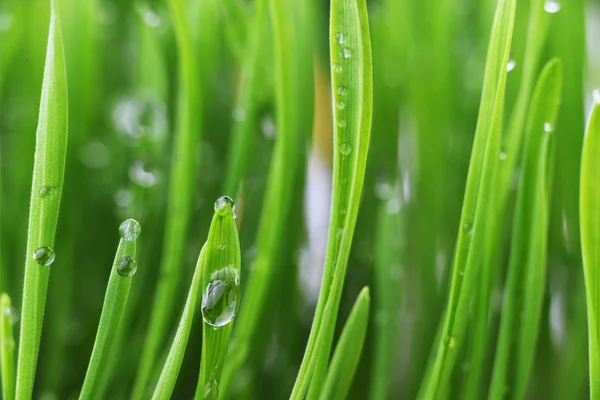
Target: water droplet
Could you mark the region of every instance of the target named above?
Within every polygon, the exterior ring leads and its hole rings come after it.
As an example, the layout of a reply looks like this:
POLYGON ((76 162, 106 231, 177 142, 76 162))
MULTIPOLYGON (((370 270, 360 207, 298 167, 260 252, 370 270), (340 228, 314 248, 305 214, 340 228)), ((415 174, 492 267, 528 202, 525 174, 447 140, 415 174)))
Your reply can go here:
POLYGON ((9 339, 5 340, 3 345, 4 347, 7 351, 11 351, 14 350, 15 346, 15 343, 14 339, 9 339))
POLYGON ((344 86, 339 86, 337 90, 337 93, 341 96, 346 96, 348 92, 347 88, 344 86))
POLYGON ((12 15, 11 15, 7 13, 4 13, 0 14, 0 31, 7 31, 10 27, 12 25, 13 19, 12 15))
POLYGON ((222 196, 216 200, 214 204, 214 208, 215 212, 220 211, 223 215, 224 213, 228 204, 231 208, 233 213, 235 211, 235 207, 234 202, 232 198, 228 196, 222 196))
POLYGON ((402 207, 402 204, 400 196, 396 194, 394 194, 387 200, 386 207, 386 212, 391 215, 394 215, 399 213, 402 207))
POLYGON ((233 320, 237 312, 239 303, 239 280, 238 273, 232 265, 214 273, 203 294, 202 303, 202 313, 204 321, 208 324, 215 327, 219 327, 227 324, 233 320))
POLYGON ((215 380, 214 378, 209 380, 206 384, 204 388, 203 399, 208 400, 214 400, 218 399, 218 385, 216 379, 215 380))
POLYGON ((561 8, 561 4, 558 1, 554 0, 546 0, 545 4, 544 5, 544 10, 549 13, 553 14, 558 12, 561 8))
POLYGON ((117 272, 120 276, 129 277, 133 276, 137 270, 137 261, 133 257, 127 256, 121 258, 118 262, 116 268, 117 272))
POLYGON ((445 343, 448 347, 450 349, 454 348, 455 344, 455 339, 451 336, 446 336, 445 341, 445 343))
POLYGON ((246 113, 244 109, 240 107, 238 107, 233 111, 233 115, 232 115, 234 120, 240 122, 244 121, 246 118, 246 113))
POLYGON ((467 234, 469 235, 473 233, 474 227, 472 223, 465 223, 463 226, 463 231, 467 234))
POLYGON ((544 131, 549 133, 553 131, 553 126, 550 122, 546 122, 544 125, 544 131))
POLYGON ((49 197, 55 194, 56 190, 54 187, 50 186, 45 186, 41 188, 40 187, 39 193, 38 191, 39 197, 44 198, 49 197))
POLYGON ((115 193, 114 200, 115 204, 120 207, 125 207, 129 206, 132 200, 132 195, 130 190, 126 189, 120 189, 115 193))
POLYGON ((226 247, 227 246, 223 243, 219 243, 217 247, 220 250, 224 250, 226 247))
POLYGON ((594 103, 599 104, 600 104, 600 89, 595 89, 592 94, 592 96, 594 103))
POLYGON ((33 258, 39 265, 44 266, 49 266, 54 262, 55 258, 55 253, 53 249, 49 247, 39 247, 33 254, 33 258))
POLYGON ((376 183, 375 190, 376 197, 380 199, 381 200, 386 200, 390 198, 393 194, 393 189, 391 183, 384 179, 381 179, 376 183))
POLYGON ((346 59, 350 58, 351 56, 351 52, 348 48, 344 48, 342 52, 343 53, 343 57, 346 59))
POLYGON ((14 324, 18 322, 20 314, 19 313, 14 307, 10 306, 9 306, 4 309, 4 317, 6 317, 10 323, 14 325, 14 324))
POLYGON ((161 19, 159 15, 154 12, 150 10, 146 10, 143 14, 143 18, 145 23, 149 26, 152 27, 156 27, 160 26, 161 22, 161 19))
POLYGON ((346 108, 346 103, 342 101, 336 103, 336 107, 338 110, 342 110, 346 108))
POLYGON ((276 134, 276 125, 273 119, 270 115, 266 116, 261 119, 261 129, 264 136, 266 138, 271 140, 275 138, 276 134))
POLYGON ((346 120, 339 120, 337 124, 338 127, 340 128, 344 128, 348 125, 347 124, 346 120))
POLYGON ((91 141, 84 147, 80 154, 80 158, 86 167, 95 169, 99 169, 104 167, 108 165, 110 156, 109 151, 105 144, 101 142, 97 141, 91 141))
POLYGON ((499 153, 499 159, 501 160, 505 160, 507 156, 505 152, 503 151, 499 153))
POLYGON ((128 96, 119 101, 113 111, 113 120, 116 130, 129 140, 135 143, 143 137, 156 141, 166 136, 168 127, 166 106, 163 102, 151 98, 139 96, 128 96))
POLYGON ((132 241, 137 239, 139 235, 141 230, 141 226, 136 220, 132 219, 127 219, 120 225, 119 230, 121 238, 127 241, 132 241))
POLYGON ((510 59, 507 65, 506 70, 507 72, 511 72, 516 66, 516 61, 510 59))
POLYGON ((343 69, 341 65, 335 64, 333 64, 332 68, 334 72, 339 74, 340 73, 341 73, 343 69))
POLYGON ((340 44, 344 44, 345 40, 344 34, 342 33, 337 33, 335 36, 338 43, 340 44))
POLYGON ((136 161, 129 169, 129 177, 133 182, 142 187, 148 188, 153 186, 157 184, 158 180, 158 173, 146 170, 146 169, 141 161, 136 161))
POLYGON ((351 145, 347 143, 343 143, 340 148, 340 152, 343 156, 347 156, 351 153, 352 149, 351 145))

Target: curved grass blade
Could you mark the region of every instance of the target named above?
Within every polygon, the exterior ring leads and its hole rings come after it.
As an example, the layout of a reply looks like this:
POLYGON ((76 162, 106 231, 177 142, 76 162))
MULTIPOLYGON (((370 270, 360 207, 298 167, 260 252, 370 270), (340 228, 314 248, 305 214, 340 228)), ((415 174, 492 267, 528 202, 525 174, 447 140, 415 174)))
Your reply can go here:
POLYGON ((291 399, 303 399, 310 382, 311 388, 310 398, 318 396, 322 387, 329 359, 334 328, 362 192, 371 129, 372 111, 372 59, 366 2, 362 0, 331 0, 330 48, 334 110, 334 142, 332 208, 325 266, 317 307, 304 357, 291 395, 291 399))
POLYGON ((56 0, 52 0, 49 35, 36 140, 36 145, 29 222, 22 306, 22 314, 17 372, 16 394, 18 398, 31 398, 32 394, 42 327, 50 265, 54 260, 54 241, 63 184, 67 142, 67 87, 63 45, 56 0))
POLYGON ((516 399, 523 399, 534 355, 539 327, 545 282, 547 232, 549 213, 549 161, 551 152, 552 130, 557 117, 562 79, 561 63, 555 59, 548 63, 541 74, 533 95, 522 157, 520 179, 513 226, 511 251, 498 341, 489 399, 503 399, 508 388, 516 399), (515 371, 514 382, 508 382, 509 369, 515 371), (513 343, 518 343, 518 351, 514 352, 513 343))
POLYGON ((358 296, 343 329, 330 364, 320 398, 324 400, 333 399, 342 400, 346 398, 360 358, 366 334, 369 317, 370 299, 369 288, 365 286, 358 296))
POLYGON ((195 399, 218 399, 219 385, 225 360, 234 318, 240 305, 240 286, 241 258, 239 239, 235 220, 234 207, 232 199, 226 196, 218 199, 215 204, 215 212, 208 235, 202 279, 203 296, 202 301, 203 330, 202 353, 200 373, 195 399))
POLYGON ((152 398, 156 400, 161 399, 170 399, 177 380, 187 345, 195 311, 196 301, 202 278, 202 273, 204 266, 206 248, 206 244, 202 249, 199 256, 192 280, 187 299, 173 342, 152 398))
POLYGON ((588 316, 590 387, 590 396, 592 400, 600 400, 600 180, 598 176, 598 160, 600 160, 600 103, 596 103, 592 111, 584 142, 581 169, 580 210, 582 247, 588 316))
POLYGON ((515 0, 498 0, 486 62, 484 83, 477 125, 467 181, 453 266, 453 274, 447 310, 431 355, 430 363, 419 394, 420 399, 434 399, 440 395, 440 388, 445 385, 453 369, 458 353, 458 347, 462 346, 467 321, 470 302, 478 276, 477 269, 482 259, 487 220, 487 216, 498 159, 506 79, 506 66, 508 62, 514 22, 515 0))
POLYGON ((137 263, 135 259, 136 249, 136 242, 140 229, 139 225, 136 220, 129 219, 124 221, 119 230, 122 238, 119 243, 110 275, 92 354, 90 360, 80 395, 80 399, 91 399, 102 398, 105 390, 103 377, 106 372, 109 357, 111 353, 111 348, 120 329, 119 329, 125 310, 133 276, 137 269, 137 263))
POLYGON ((201 121, 200 114, 201 104, 199 71, 190 19, 185 0, 169 0, 179 55, 179 68, 178 103, 176 121, 176 131, 172 152, 174 161, 171 170, 168 195, 168 206, 166 217, 165 236, 158 285, 152 309, 148 333, 144 345, 141 360, 131 399, 139 400, 145 397, 148 381, 167 330, 169 319, 173 314, 173 301, 179 279, 185 241, 189 225, 196 179, 198 146, 200 142, 201 121))
MULTIPOLYGON (((249 26, 249 11, 246 3, 236 0, 225 0, 218 2, 222 10, 226 17, 225 34, 229 46, 236 60, 240 63, 246 62, 251 57, 246 57, 248 42, 254 40, 252 35, 250 40, 246 40, 248 34, 253 35, 249 26)), ((265 2, 261 0, 253 4, 255 14, 260 7, 259 2, 265 2)), ((258 29, 254 23, 252 29, 258 29)))
MULTIPOLYGON (((257 253, 252 271, 249 278, 243 306, 236 324, 236 329, 223 376, 223 391, 228 390, 234 376, 245 360, 250 347, 255 343, 259 329, 259 323, 267 311, 267 303, 273 290, 274 281, 277 269, 281 267, 281 249, 285 242, 286 225, 293 210, 294 194, 297 187, 303 184, 302 179, 306 161, 306 151, 313 118, 313 53, 311 35, 305 33, 310 31, 311 16, 310 2, 271 1, 271 16, 275 33, 277 122, 278 130, 257 237, 257 253), (289 48, 297 49, 290 53, 289 48)), ((265 12, 259 8, 265 6, 264 1, 260 0, 257 4, 259 13, 265 12)), ((259 15, 255 23, 259 25, 261 16, 259 15)), ((256 25, 256 35, 262 34, 256 25)), ((253 98, 247 98, 247 102, 252 102, 253 98)), ((237 189, 231 185, 230 190, 237 189)))
POLYGON ((6 400, 13 400, 15 397, 15 376, 14 353, 15 343, 13 333, 13 328, 15 316, 11 303, 10 298, 7 294, 3 293, 0 298, 0 361, 2 388, 2 398, 6 400))

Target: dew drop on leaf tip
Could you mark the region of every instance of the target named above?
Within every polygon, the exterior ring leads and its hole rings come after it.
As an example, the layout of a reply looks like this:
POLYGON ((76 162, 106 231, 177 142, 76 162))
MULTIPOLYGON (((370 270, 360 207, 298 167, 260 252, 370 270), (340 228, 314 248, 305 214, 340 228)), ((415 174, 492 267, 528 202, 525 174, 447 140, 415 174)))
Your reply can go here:
POLYGON ((121 238, 127 241, 132 241, 137 239, 141 231, 141 227, 139 223, 134 219, 127 219, 120 225, 119 230, 121 238))
POLYGON ((216 213, 218 211, 224 214, 228 205, 231 208, 232 212, 235 212, 235 206, 234 202, 232 198, 228 196, 221 196, 216 200, 214 204, 214 209, 216 213))

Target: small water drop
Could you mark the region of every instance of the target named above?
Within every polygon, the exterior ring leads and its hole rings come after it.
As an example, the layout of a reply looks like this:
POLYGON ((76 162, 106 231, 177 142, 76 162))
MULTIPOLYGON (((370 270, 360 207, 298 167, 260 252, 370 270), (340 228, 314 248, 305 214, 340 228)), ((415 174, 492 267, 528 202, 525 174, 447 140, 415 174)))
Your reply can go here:
POLYGON ((218 385, 216 379, 215 380, 214 378, 209 380, 206 384, 204 388, 203 399, 208 400, 214 400, 218 399, 219 395, 218 394, 218 385))
POLYGON ((381 200, 386 200, 390 198, 393 194, 393 190, 392 186, 389 181, 385 180, 386 179, 381 179, 376 183, 375 190, 376 197, 380 199, 381 200))
POLYGON ((553 131, 553 126, 550 122, 546 122, 545 124, 544 122, 544 131, 549 133, 553 131))
POLYGON ((340 128, 344 128, 348 125, 347 124, 346 120, 339 120, 337 124, 338 127, 340 128))
POLYGON ((507 65, 506 70, 507 72, 511 72, 516 66, 516 61, 510 59, 507 65))
POLYGON ((218 249, 220 250, 224 250, 226 247, 227 246, 223 243, 219 243, 217 246, 218 249))
POLYGON ((141 161, 136 161, 129 169, 129 177, 133 182, 142 187, 147 188, 154 186, 158 183, 158 174, 159 173, 147 170, 144 165, 141 161))
POLYGON ((19 312, 18 312, 15 307, 9 306, 4 309, 3 314, 4 312, 4 317, 6 317, 10 323, 14 325, 15 324, 19 321, 19 312))
POLYGON ((56 193, 56 189, 54 187, 50 186, 44 186, 38 191, 39 197, 44 198, 50 197, 56 193))
POLYGON ((351 53, 350 49, 346 48, 344 48, 342 52, 344 58, 347 59, 351 57, 351 53))
POLYGON ((163 102, 142 96, 127 96, 119 101, 113 111, 112 117, 116 130, 131 142, 136 143, 144 136, 153 141, 161 139, 166 135, 168 128, 167 113, 166 106, 163 102))
POLYGON ((219 327, 230 323, 234 318, 237 312, 239 303, 239 279, 237 271, 232 267, 227 267, 213 274, 203 294, 202 303, 202 313, 204 321, 208 324, 214 327, 219 327))
POLYGON ((345 40, 344 34, 342 33, 337 33, 335 36, 338 43, 340 44, 344 44, 345 40))
POLYGON ((352 149, 351 145, 347 143, 343 143, 340 147, 340 152, 343 156, 347 156, 351 153, 352 149))
POLYGON ((595 89, 592 94, 592 96, 594 103, 599 104, 600 104, 600 89, 595 89))
POLYGON ((154 12, 150 10, 146 10, 143 14, 143 17, 144 21, 148 26, 153 27, 157 27, 161 25, 161 19, 159 15, 154 12))
POLYGON ((240 122, 244 121, 246 118, 246 113, 244 109, 240 107, 238 107, 233 111, 233 115, 232 115, 234 120, 240 122))
POLYGON ((346 96, 348 92, 347 88, 344 86, 339 86, 337 90, 337 93, 341 96, 346 96))
POLYGON ((553 14, 558 12, 561 8, 561 4, 558 1, 554 0, 546 0, 545 4, 544 5, 544 10, 549 13, 553 14))
POLYGON ((110 157, 109 151, 107 147, 104 143, 97 141, 91 141, 81 150, 80 158, 84 165, 89 168, 95 169, 99 169, 104 167, 108 165, 110 157))
POLYGON ((451 336, 446 336, 445 341, 445 343, 448 347, 450 349, 454 348, 455 344, 455 339, 451 336))
POLYGON ((126 189, 120 189, 115 193, 114 197, 114 201, 117 206, 122 207, 126 207, 130 205, 132 200, 132 194, 130 190, 126 189))
POLYGON ((341 73, 343 69, 341 65, 335 64, 334 65, 333 63, 332 68, 334 72, 339 74, 340 73, 341 73))
POLYGON ((347 104, 345 102, 341 101, 336 103, 336 107, 338 110, 342 110, 345 109, 347 104))
POLYGON ((467 234, 469 235, 473 233, 474 227, 472 223, 465 223, 463 226, 463 231, 467 234))
POLYGON ((137 269, 137 261, 133 257, 127 256, 121 258, 118 262, 116 267, 118 275, 125 277, 131 277, 136 273, 137 269))
POLYGON ((232 198, 228 196, 221 196, 215 201, 214 206, 214 210, 216 211, 220 211, 224 214, 227 205, 229 205, 234 213, 235 209, 235 206, 234 202, 232 198))
POLYGON ((44 266, 49 266, 54 262, 55 258, 55 253, 53 249, 49 247, 39 247, 33 254, 33 258, 39 265, 44 266))
POLYGON ((507 154, 503 151, 499 153, 499 159, 502 160, 506 160, 507 155, 505 155, 507 154))
POLYGON ((134 219, 127 219, 120 225, 119 229, 120 237, 127 241, 132 241, 137 239, 140 233, 141 227, 139 223, 134 219))
POLYGON ((275 138, 276 134, 276 125, 272 117, 269 115, 270 116, 266 116, 261 119, 261 129, 264 136, 266 138, 271 140, 275 138))

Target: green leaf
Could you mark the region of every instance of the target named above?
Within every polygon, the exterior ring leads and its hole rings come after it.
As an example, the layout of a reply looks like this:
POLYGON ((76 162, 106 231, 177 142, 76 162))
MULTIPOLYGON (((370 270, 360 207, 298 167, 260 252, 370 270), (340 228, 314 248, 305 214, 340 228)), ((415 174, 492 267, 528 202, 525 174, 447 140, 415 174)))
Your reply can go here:
POLYGON ((362 350, 366 334, 369 317, 370 299, 369 289, 365 286, 358 296, 343 329, 330 364, 320 398, 324 400, 333 399, 337 399, 341 400, 345 399, 349 391, 362 350))
POLYGON ((168 0, 179 54, 177 112, 175 134, 172 146, 173 164, 171 168, 168 193, 168 201, 161 267, 148 330, 140 364, 136 378, 131 399, 139 400, 145 397, 148 380, 167 331, 170 318, 173 314, 173 301, 176 297, 176 293, 193 203, 197 171, 197 154, 200 144, 201 124, 201 104, 199 68, 197 58, 195 54, 196 48, 186 0, 168 0))
POLYGON ((446 384, 452 371, 458 355, 458 348, 463 345, 470 303, 478 278, 478 267, 482 260, 488 212, 498 160, 506 81, 506 66, 508 62, 515 14, 515 0, 499 0, 494 19, 486 63, 483 90, 464 199, 454 260, 452 280, 446 313, 433 348, 427 374, 420 388, 419 399, 433 399, 440 396, 440 388, 446 384))
POLYGON ((136 220, 128 219, 120 226, 121 239, 119 243, 111 271, 92 353, 80 395, 80 399, 89 399, 102 398, 105 390, 103 377, 106 373, 111 349, 117 335, 122 332, 119 328, 124 314, 130 289, 132 278, 137 269, 137 263, 135 259, 136 249, 136 240, 141 230, 136 220))
POLYGON ((507 387, 515 398, 519 399, 524 397, 535 351, 541 315, 545 282, 547 236, 549 212, 549 165, 551 153, 552 133, 557 118, 562 78, 561 63, 556 59, 549 62, 542 72, 535 89, 531 104, 521 164, 521 172, 513 225, 511 251, 498 341, 494 368, 490 390, 490 399, 500 399, 504 398, 507 387), (515 371, 513 384, 508 381, 509 368, 515 371), (513 343, 518 344, 518 349, 513 349, 513 343))
POLYGON ((202 300, 203 331, 202 354, 199 380, 194 399, 218 399, 219 384, 225 360, 234 318, 240 306, 240 287, 241 257, 238 233, 235 222, 234 207, 232 199, 225 196, 218 199, 215 203, 215 213, 210 228, 206 245, 206 253, 202 276, 203 295, 202 300))
POLYGON ((15 322, 16 315, 14 310, 11 306, 10 297, 4 293, 0 297, 0 361, 2 388, 2 398, 6 400, 13 400, 15 397, 15 374, 14 355, 15 343, 13 333, 13 326, 15 322))
POLYGON ((189 337, 193 320, 197 297, 202 279, 202 273, 204 266, 206 250, 206 244, 201 251, 196 266, 188 294, 187 300, 172 344, 154 393, 152 399, 170 399, 178 377, 189 337))
POLYGON ((31 398, 33 390, 43 319, 50 266, 54 260, 54 241, 63 184, 67 142, 67 85, 62 37, 56 1, 52 0, 51 5, 51 15, 37 132, 30 209, 22 306, 22 314, 17 372, 16 394, 18 398, 31 398))
POLYGON ((311 392, 308 398, 314 398, 320 394, 328 364, 334 329, 362 192, 371 129, 372 111, 372 66, 371 49, 366 2, 362 0, 333 0, 331 4, 330 37, 331 76, 334 107, 334 135, 332 208, 326 258, 318 304, 304 357, 291 395, 291 399, 303 399, 310 382, 311 392))
POLYGON ((600 180, 598 176, 598 160, 600 160, 600 103, 597 102, 593 107, 584 142, 581 169, 580 209, 582 248, 587 305, 590 377, 590 396, 592 400, 600 399, 600 180))

